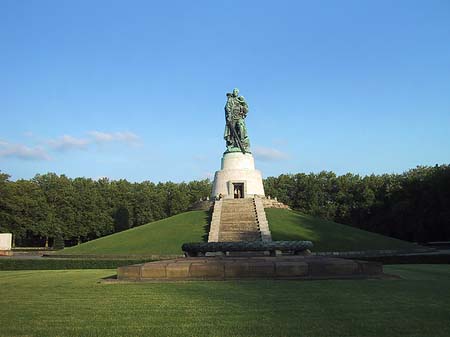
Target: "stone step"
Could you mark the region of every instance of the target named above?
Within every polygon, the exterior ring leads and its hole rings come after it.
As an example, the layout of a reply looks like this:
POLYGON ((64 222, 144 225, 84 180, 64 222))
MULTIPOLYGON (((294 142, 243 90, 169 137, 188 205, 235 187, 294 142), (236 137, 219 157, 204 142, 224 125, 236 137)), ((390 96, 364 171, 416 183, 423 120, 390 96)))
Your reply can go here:
POLYGON ((247 214, 251 214, 256 215, 256 211, 254 210, 241 210, 239 211, 231 211, 221 212, 222 215, 232 215, 237 216, 247 214))
POLYGON ((240 237, 229 237, 219 238, 219 242, 240 242, 245 241, 249 242, 256 241, 260 241, 261 239, 256 237, 246 238, 242 237, 238 236, 240 237))
POLYGON ((257 221, 254 220, 250 221, 251 220, 247 221, 245 220, 239 221, 241 220, 236 220, 234 221, 225 221, 220 223, 220 226, 232 225, 233 226, 241 226, 254 225, 258 225, 257 221))
POLYGON ((229 213, 221 214, 221 218, 233 218, 250 217, 255 217, 257 216, 256 212, 242 212, 240 213, 229 213))
POLYGON ((229 207, 231 208, 223 208, 221 212, 222 213, 237 213, 252 212, 256 212, 255 208, 251 207, 252 208, 233 208, 229 207))
POLYGON ((246 214, 256 216, 256 211, 254 210, 248 210, 248 211, 230 212, 222 212, 221 215, 224 216, 235 216, 248 215, 246 214))
POLYGON ((223 207, 254 207, 254 204, 253 203, 249 203, 243 204, 236 203, 234 204, 223 204, 223 207))
POLYGON ((253 231, 258 232, 259 230, 259 228, 255 225, 235 226, 232 225, 228 226, 221 226, 220 230, 223 231, 253 231))
POLYGON ((234 234, 238 233, 242 233, 246 235, 258 235, 261 233, 257 230, 251 229, 250 230, 238 229, 236 230, 224 230, 220 231, 221 234, 226 233, 234 233, 234 234))
POLYGON ((238 230, 224 230, 220 231, 220 234, 227 233, 234 233, 234 234, 238 233, 242 233, 246 235, 260 235, 260 232, 257 230, 252 229, 248 230, 240 229, 236 229, 238 230))
POLYGON ((252 210, 247 210, 249 211, 232 212, 223 212, 222 211, 221 216, 233 216, 237 217, 247 215, 251 215, 256 216, 256 211, 252 210))
POLYGON ((261 236, 260 236, 259 232, 220 232, 219 235, 219 241, 225 242, 230 241, 230 242, 237 241, 257 241, 261 240, 261 236))
POLYGON ((252 219, 248 220, 244 219, 228 219, 230 220, 222 221, 220 222, 221 226, 223 224, 244 224, 242 225, 249 224, 255 224, 257 223, 256 219, 252 219))
POLYGON ((247 216, 245 217, 222 217, 220 220, 221 223, 225 223, 242 222, 257 222, 257 220, 256 216, 252 217, 251 216, 247 216))
POLYGON ((250 233, 253 233, 259 237, 260 236, 260 232, 256 229, 232 229, 226 228, 228 229, 224 229, 219 233, 232 233, 235 235, 239 233, 249 233, 250 236, 250 233))
POLYGON ((254 211, 255 207, 251 206, 247 207, 234 207, 228 206, 230 207, 224 207, 223 206, 222 211, 230 211, 230 212, 232 211, 247 210, 245 211, 253 209, 254 211))
POLYGON ((253 218, 254 219, 228 219, 222 220, 221 219, 220 224, 254 224, 258 223, 257 219, 253 218))

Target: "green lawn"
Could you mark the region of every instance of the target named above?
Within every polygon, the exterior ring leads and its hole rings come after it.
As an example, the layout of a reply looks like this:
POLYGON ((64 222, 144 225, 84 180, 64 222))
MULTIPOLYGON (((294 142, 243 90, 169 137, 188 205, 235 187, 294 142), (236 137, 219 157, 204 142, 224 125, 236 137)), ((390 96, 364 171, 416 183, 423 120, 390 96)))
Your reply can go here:
POLYGON ((87 242, 78 246, 67 248, 57 254, 83 254, 106 255, 149 255, 153 254, 160 255, 182 254, 181 245, 186 242, 196 242, 203 241, 205 233, 207 233, 208 217, 208 212, 204 211, 191 211, 174 216, 125 231, 87 242))
POLYGON ((361 337, 378 336, 439 337, 450 336, 450 265, 397 265, 386 267, 387 272, 402 275, 404 280, 291 281, 261 281, 105 284, 96 283, 99 278, 114 274, 116 270, 0 271, 0 336, 181 336, 211 337, 216 336, 302 336, 315 337, 322 336, 339 337, 350 336, 361 337))
POLYGON ((314 244, 313 251, 353 251, 377 249, 404 249, 417 247, 414 244, 385 236, 357 229, 353 227, 332 222, 309 216, 299 212, 289 210, 277 209, 266 209, 266 213, 270 226, 273 240, 311 240, 314 244))

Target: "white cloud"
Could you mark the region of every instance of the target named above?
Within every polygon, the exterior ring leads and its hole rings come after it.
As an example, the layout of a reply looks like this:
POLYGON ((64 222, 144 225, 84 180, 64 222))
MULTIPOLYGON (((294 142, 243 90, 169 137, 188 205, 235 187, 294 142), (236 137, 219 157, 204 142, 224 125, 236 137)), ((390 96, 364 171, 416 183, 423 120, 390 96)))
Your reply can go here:
POLYGON ((15 144, 4 141, 0 141, 0 157, 5 157, 22 159, 27 160, 50 160, 50 157, 43 148, 39 147, 29 147, 25 145, 21 144, 15 144))
POLYGON ((112 134, 98 131, 91 131, 87 133, 96 140, 94 141, 101 142, 108 142, 114 140, 114 138, 112 134))
POLYGON ((140 138, 135 134, 131 132, 126 131, 122 132, 112 132, 90 131, 88 133, 88 137, 82 138, 77 138, 70 135, 64 135, 56 139, 50 140, 46 143, 53 149, 59 151, 65 151, 77 149, 86 149, 93 144, 97 143, 120 142, 125 143, 129 145, 135 145, 139 143, 140 138))
POLYGON ((274 148, 260 147, 255 147, 252 151, 256 158, 262 161, 280 161, 289 159, 289 155, 288 154, 274 148))
POLYGON ((115 141, 124 142, 130 144, 136 144, 140 141, 140 137, 133 133, 128 131, 118 132, 111 132, 91 131, 87 133, 98 143, 101 143, 115 141))
POLYGON ((51 147, 59 151, 65 151, 75 149, 85 149, 88 145, 90 143, 90 139, 76 138, 75 137, 68 135, 63 135, 63 136, 55 140, 51 140, 48 142, 51 147))
POLYGON ((127 132, 116 132, 115 135, 117 140, 122 141, 129 143, 135 143, 139 141, 140 139, 137 135, 131 132, 127 132))
MULTIPOLYGON (((43 146, 29 146, 22 144, 11 143, 0 139, 0 157, 7 158, 17 158, 27 160, 50 160, 51 158, 47 152, 47 150, 52 150, 62 152, 74 150, 86 149, 93 145, 108 142, 120 142, 129 145, 138 145, 140 142, 140 137, 134 133, 127 131, 115 132, 111 132, 89 131, 87 137, 81 138, 74 137, 70 135, 64 135, 58 138, 45 141, 40 144, 43 146)), ((34 134, 28 131, 24 136, 33 138, 34 134)))

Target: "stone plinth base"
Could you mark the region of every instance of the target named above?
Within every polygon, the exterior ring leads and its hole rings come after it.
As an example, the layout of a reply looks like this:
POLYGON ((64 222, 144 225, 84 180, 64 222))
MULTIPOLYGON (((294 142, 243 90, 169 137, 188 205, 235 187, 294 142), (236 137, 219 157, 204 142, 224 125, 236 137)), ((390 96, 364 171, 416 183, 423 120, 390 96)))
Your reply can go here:
POLYGON ((10 251, 12 247, 12 233, 0 233, 0 251, 10 251))
POLYGON ((211 197, 214 198, 221 194, 224 198, 233 197, 234 193, 234 183, 240 183, 244 185, 243 197, 252 197, 256 195, 264 196, 264 190, 261 172, 255 169, 254 159, 251 153, 244 154, 240 152, 235 152, 231 153, 225 153, 222 159, 221 170, 215 173, 211 197))
POLYGON ((121 281, 161 281, 194 280, 222 280, 245 279, 303 279, 307 280, 318 279, 378 278, 383 275, 382 263, 323 257, 302 256, 260 257, 217 257, 185 258, 153 262, 122 267, 118 267, 117 279, 121 281))
POLYGON ((0 250, 0 256, 12 256, 13 254, 14 253, 10 250, 0 250))

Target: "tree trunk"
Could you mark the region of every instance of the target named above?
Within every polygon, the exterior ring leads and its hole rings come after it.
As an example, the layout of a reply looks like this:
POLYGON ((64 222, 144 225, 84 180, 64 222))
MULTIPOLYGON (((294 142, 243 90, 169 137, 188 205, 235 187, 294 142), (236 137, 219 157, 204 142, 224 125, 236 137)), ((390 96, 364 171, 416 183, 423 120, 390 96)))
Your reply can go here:
POLYGON ((47 235, 45 238, 46 239, 45 242, 45 249, 48 249, 49 243, 49 239, 47 235))

